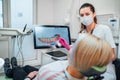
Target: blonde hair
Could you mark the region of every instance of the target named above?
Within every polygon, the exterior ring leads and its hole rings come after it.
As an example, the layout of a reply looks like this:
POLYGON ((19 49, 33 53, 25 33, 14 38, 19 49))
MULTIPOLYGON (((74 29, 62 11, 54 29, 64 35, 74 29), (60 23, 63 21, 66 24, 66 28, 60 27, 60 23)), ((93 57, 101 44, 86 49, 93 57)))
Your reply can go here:
POLYGON ((89 34, 84 34, 80 36, 84 36, 83 37, 78 39, 75 44, 75 46, 73 46, 73 48, 70 54, 70 56, 72 60, 70 60, 71 64, 75 67, 81 70, 87 70, 94 66, 104 66, 108 64, 112 59, 112 54, 111 47, 105 40, 101 39, 89 34))

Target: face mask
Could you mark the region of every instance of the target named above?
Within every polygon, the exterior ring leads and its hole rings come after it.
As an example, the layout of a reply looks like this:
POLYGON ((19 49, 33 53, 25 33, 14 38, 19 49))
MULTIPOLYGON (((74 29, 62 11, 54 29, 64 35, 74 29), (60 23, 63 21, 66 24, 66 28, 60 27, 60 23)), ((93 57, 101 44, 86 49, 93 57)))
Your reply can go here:
POLYGON ((80 18, 81 23, 85 25, 85 26, 89 26, 93 21, 93 19, 91 15, 87 16, 85 16, 80 18))

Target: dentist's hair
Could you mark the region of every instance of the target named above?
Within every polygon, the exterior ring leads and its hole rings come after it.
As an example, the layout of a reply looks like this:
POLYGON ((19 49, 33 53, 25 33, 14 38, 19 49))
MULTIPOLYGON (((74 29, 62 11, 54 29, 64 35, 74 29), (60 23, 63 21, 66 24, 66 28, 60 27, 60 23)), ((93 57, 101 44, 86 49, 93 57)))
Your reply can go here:
POLYGON ((80 70, 87 70, 94 66, 96 66, 100 67, 105 66, 111 61, 112 61, 112 58, 113 54, 111 50, 111 46, 106 41, 95 36, 90 34, 84 33, 83 33, 79 35, 79 37, 75 43, 70 51, 69 60, 70 65, 75 67, 80 70))

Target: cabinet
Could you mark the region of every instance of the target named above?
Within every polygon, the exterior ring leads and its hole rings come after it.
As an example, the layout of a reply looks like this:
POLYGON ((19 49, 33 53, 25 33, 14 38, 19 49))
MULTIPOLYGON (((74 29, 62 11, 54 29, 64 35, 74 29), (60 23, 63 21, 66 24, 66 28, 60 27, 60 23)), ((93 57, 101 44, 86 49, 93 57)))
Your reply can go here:
POLYGON ((51 51, 45 51, 41 53, 41 65, 44 65, 58 60, 67 60, 68 58, 67 57, 68 51, 66 49, 62 48, 60 49, 59 49, 51 51))
POLYGON ((0 37, 0 56, 1 58, 5 58, 9 56, 8 52, 9 54, 9 46, 8 48, 9 42, 7 37, 0 37))

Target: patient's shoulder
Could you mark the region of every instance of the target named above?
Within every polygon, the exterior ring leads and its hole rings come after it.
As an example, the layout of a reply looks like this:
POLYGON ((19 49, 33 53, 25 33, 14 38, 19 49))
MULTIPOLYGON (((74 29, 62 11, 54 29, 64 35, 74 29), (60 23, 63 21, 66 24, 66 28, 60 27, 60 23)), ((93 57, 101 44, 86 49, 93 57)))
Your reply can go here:
POLYGON ((60 71, 64 69, 68 66, 68 60, 63 60, 61 61, 56 61, 45 65, 40 68, 43 69, 47 69, 53 71, 60 71))

